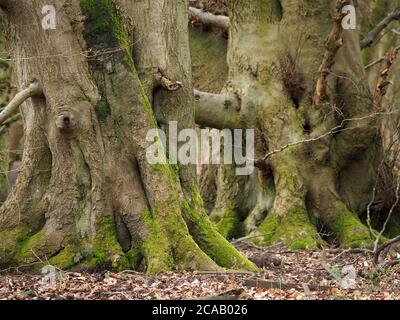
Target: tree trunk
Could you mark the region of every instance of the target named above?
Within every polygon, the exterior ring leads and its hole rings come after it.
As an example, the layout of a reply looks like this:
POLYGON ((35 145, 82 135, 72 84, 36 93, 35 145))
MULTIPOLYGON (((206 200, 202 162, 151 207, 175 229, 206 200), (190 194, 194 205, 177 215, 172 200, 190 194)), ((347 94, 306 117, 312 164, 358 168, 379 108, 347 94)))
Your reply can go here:
POLYGON ((43 93, 34 97, 22 106, 25 134, 25 147, 19 175, 12 192, 0 210, 0 265, 35 263, 39 259, 49 259, 50 263, 63 268, 76 267, 111 266, 117 269, 145 269, 150 273, 179 269, 217 270, 221 267, 256 270, 254 265, 238 252, 217 232, 205 213, 196 180, 194 166, 150 165, 146 159, 146 149, 152 144, 146 140, 147 132, 153 128, 166 127, 169 121, 178 121, 178 128, 194 128, 193 93, 188 38, 186 1, 76 0, 55 2, 57 17, 56 29, 43 30, 41 26, 43 0, 24 1, 6 0, 0 1, 9 21, 9 39, 13 44, 13 56, 16 61, 18 84, 20 90, 34 81, 41 86, 43 93), (181 83, 177 91, 169 91, 163 85, 165 80, 181 83))
MULTIPOLYGON (((228 55, 229 78, 222 95, 237 95, 241 104, 237 116, 242 122, 241 127, 256 128, 258 133, 256 155, 258 169, 251 178, 236 177, 232 172, 219 181, 216 200, 212 214, 217 219, 219 227, 223 234, 232 237, 241 224, 261 243, 267 244, 280 243, 292 248, 314 248, 324 243, 318 231, 321 227, 331 234, 329 238, 346 247, 364 246, 372 242, 372 231, 361 222, 359 216, 378 203, 382 202, 384 195, 379 188, 374 199, 373 193, 384 158, 380 128, 384 111, 373 103, 375 85, 371 88, 368 84, 361 55, 359 30, 340 30, 343 44, 334 56, 334 66, 326 73, 327 83, 327 92, 321 104, 316 103, 315 94, 318 80, 324 72, 321 67, 323 57, 327 55, 326 40, 335 24, 332 13, 338 12, 337 0, 325 1, 243 1, 234 1, 226 1, 230 18, 230 29, 228 55), (236 189, 228 188, 236 184, 242 186, 236 189)), ((203 125, 207 122, 206 114, 207 100, 199 98, 198 113, 203 125)), ((213 116, 209 123, 215 123, 217 117, 213 116)), ((341 1, 353 5, 357 5, 351 1, 341 1)))

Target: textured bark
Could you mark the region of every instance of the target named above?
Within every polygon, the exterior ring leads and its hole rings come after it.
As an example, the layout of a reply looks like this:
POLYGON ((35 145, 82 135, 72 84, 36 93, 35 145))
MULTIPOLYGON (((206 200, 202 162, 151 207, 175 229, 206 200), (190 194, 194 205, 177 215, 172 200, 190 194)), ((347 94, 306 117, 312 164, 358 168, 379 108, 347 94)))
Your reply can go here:
POLYGON ((22 88, 34 79, 40 83, 44 94, 27 101, 22 108, 26 140, 20 172, 12 192, 0 210, 0 242, 4 245, 0 254, 0 265, 32 263, 45 256, 51 263, 63 268, 78 267, 111 266, 118 269, 145 269, 150 273, 176 269, 195 269, 216 270, 221 267, 255 269, 254 265, 238 252, 213 227, 204 210, 195 178, 195 168, 188 166, 150 165, 146 159, 146 149, 151 143, 146 141, 146 133, 159 125, 163 128, 172 120, 177 121, 180 128, 194 128, 194 104, 188 40, 186 1, 134 1, 88 0, 56 1, 57 25, 55 30, 43 30, 40 25, 41 9, 46 3, 41 0, 25 2, 5 0, 14 57, 32 57, 17 61, 18 88, 22 88), (162 78, 181 83, 174 92, 164 89, 162 78))
POLYGON ((229 79, 222 94, 236 94, 241 102, 240 116, 246 127, 258 129, 256 159, 267 159, 260 162, 255 176, 243 181, 243 177, 236 177, 232 174, 218 184, 216 202, 212 212, 218 211, 218 225, 225 235, 233 235, 232 230, 243 223, 247 232, 252 232, 264 244, 280 243, 293 248, 315 247, 324 243, 317 231, 321 226, 331 234, 330 238, 344 246, 362 246, 372 243, 370 231, 358 217, 366 211, 369 203, 372 207, 385 200, 380 190, 371 205, 373 194, 384 157, 380 128, 382 116, 374 114, 373 89, 366 80, 360 47, 359 30, 342 30, 343 45, 334 55, 335 62, 326 80, 326 98, 318 109, 313 108, 313 99, 319 70, 325 50, 324 45, 326 38, 336 23, 333 17, 338 1, 295 1, 287 0, 266 2, 261 0, 252 2, 242 1, 226 1, 231 22, 228 53, 229 79), (236 191, 228 188, 236 184, 243 184, 236 191))

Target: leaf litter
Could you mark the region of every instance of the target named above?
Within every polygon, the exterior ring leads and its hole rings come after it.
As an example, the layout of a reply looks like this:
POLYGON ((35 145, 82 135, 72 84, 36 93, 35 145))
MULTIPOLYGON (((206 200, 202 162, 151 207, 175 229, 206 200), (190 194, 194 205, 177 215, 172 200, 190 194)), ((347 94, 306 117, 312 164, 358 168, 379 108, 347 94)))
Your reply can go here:
POLYGON ((313 251, 309 250, 293 251, 277 247, 263 249, 248 247, 241 250, 262 269, 259 273, 238 272, 230 271, 218 273, 204 272, 172 272, 156 275, 147 275, 142 273, 129 271, 117 273, 105 271, 94 273, 57 271, 57 275, 52 283, 45 283, 43 275, 25 273, 18 271, 0 273, 0 300, 112 300, 204 299, 233 300, 237 299, 262 300, 339 300, 346 299, 369 300, 375 299, 384 300, 400 299, 400 265, 382 271, 373 266, 370 253, 361 251, 337 250, 313 251))

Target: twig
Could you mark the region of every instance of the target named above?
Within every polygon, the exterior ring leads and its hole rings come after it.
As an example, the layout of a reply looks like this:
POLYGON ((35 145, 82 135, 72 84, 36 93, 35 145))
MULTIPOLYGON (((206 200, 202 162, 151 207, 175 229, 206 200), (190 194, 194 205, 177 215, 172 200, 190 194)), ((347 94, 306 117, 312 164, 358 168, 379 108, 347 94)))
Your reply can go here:
POLYGON ((386 229, 387 225, 389 222, 392 216, 394 210, 397 206, 400 200, 399 196, 400 186, 400 181, 397 182, 396 193, 396 199, 394 203, 391 207, 388 214, 386 219, 383 225, 381 230, 377 236, 376 235, 376 240, 374 244, 374 251, 376 251, 378 247, 379 242, 382 236, 386 229))
MULTIPOLYGON (((376 65, 383 62, 385 58, 385 56, 383 56, 378 59, 365 66, 364 69, 367 70, 376 65)), ((399 50, 400 50, 400 45, 394 48, 398 51, 399 50)))
POLYGON ((400 235, 386 242, 379 247, 375 250, 373 262, 376 267, 379 263, 380 254, 386 249, 398 242, 400 242, 400 235))
POLYGON ((347 122, 358 121, 366 120, 374 117, 380 115, 389 115, 397 113, 398 112, 377 112, 361 117, 351 118, 345 119, 344 118, 340 124, 334 127, 329 131, 319 136, 312 138, 302 140, 290 143, 289 143, 274 150, 266 154, 262 159, 263 162, 275 154, 279 153, 291 147, 293 147, 304 143, 308 143, 317 141, 322 139, 330 135, 332 135, 344 130, 343 128, 345 123, 347 122))

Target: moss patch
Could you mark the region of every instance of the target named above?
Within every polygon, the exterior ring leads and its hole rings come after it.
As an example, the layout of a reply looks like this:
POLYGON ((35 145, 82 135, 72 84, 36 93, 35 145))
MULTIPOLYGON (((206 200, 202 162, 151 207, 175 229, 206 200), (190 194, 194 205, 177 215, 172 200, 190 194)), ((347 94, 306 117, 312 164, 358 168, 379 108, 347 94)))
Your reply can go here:
POLYGON ((144 255, 145 255, 147 262, 147 273, 152 274, 158 273, 163 271, 172 270, 174 265, 174 261, 171 250, 170 246, 169 241, 165 241, 166 237, 161 228, 159 224, 153 218, 150 211, 144 211, 141 215, 142 220, 145 222, 146 227, 148 231, 148 235, 143 244, 144 255))
POLYGON ((202 203, 200 193, 195 190, 192 199, 192 203, 190 204, 183 200, 182 207, 185 217, 185 219, 189 225, 193 226, 190 230, 191 234, 202 250, 220 266, 228 268, 240 269, 244 269, 252 271, 258 271, 258 268, 230 244, 217 230, 215 225, 211 222, 206 214, 200 209, 202 203))
POLYGON ((53 257, 49 259, 49 263, 52 265, 64 270, 69 268, 78 263, 80 259, 78 258, 79 256, 76 250, 73 246, 67 246, 67 247, 63 249, 60 253, 53 257))
POLYGON ((10 231, 0 231, 0 265, 8 265, 13 264, 14 260, 18 260, 18 255, 22 245, 28 239, 29 233, 29 229, 22 226, 20 226, 10 231))
POLYGON ((264 237, 262 242, 266 245, 271 245, 275 243, 281 243, 288 248, 296 250, 301 249, 312 249, 316 248, 323 243, 319 236, 314 226, 310 220, 307 212, 302 208, 296 208, 298 209, 293 209, 287 212, 284 217, 280 217, 273 212, 269 213, 267 217, 260 226, 258 230, 264 237))
POLYGON ((232 209, 226 209, 223 214, 221 218, 217 224, 217 229, 225 238, 229 239, 233 239, 241 237, 244 233, 244 225, 242 221, 241 222, 241 217, 240 213, 236 210, 232 209))
POLYGON ((350 248, 363 247, 367 246, 372 244, 374 240, 372 238, 369 229, 363 224, 359 218, 355 213, 350 211, 344 204, 337 204, 336 209, 332 216, 328 219, 327 226, 336 236, 341 246, 350 248))
POLYGON ((118 241, 114 222, 111 216, 103 216, 97 217, 96 226, 96 235, 94 240, 92 244, 93 256, 90 263, 97 265, 105 265, 111 261, 111 267, 116 270, 125 270, 131 268, 129 261, 126 257, 118 241))

